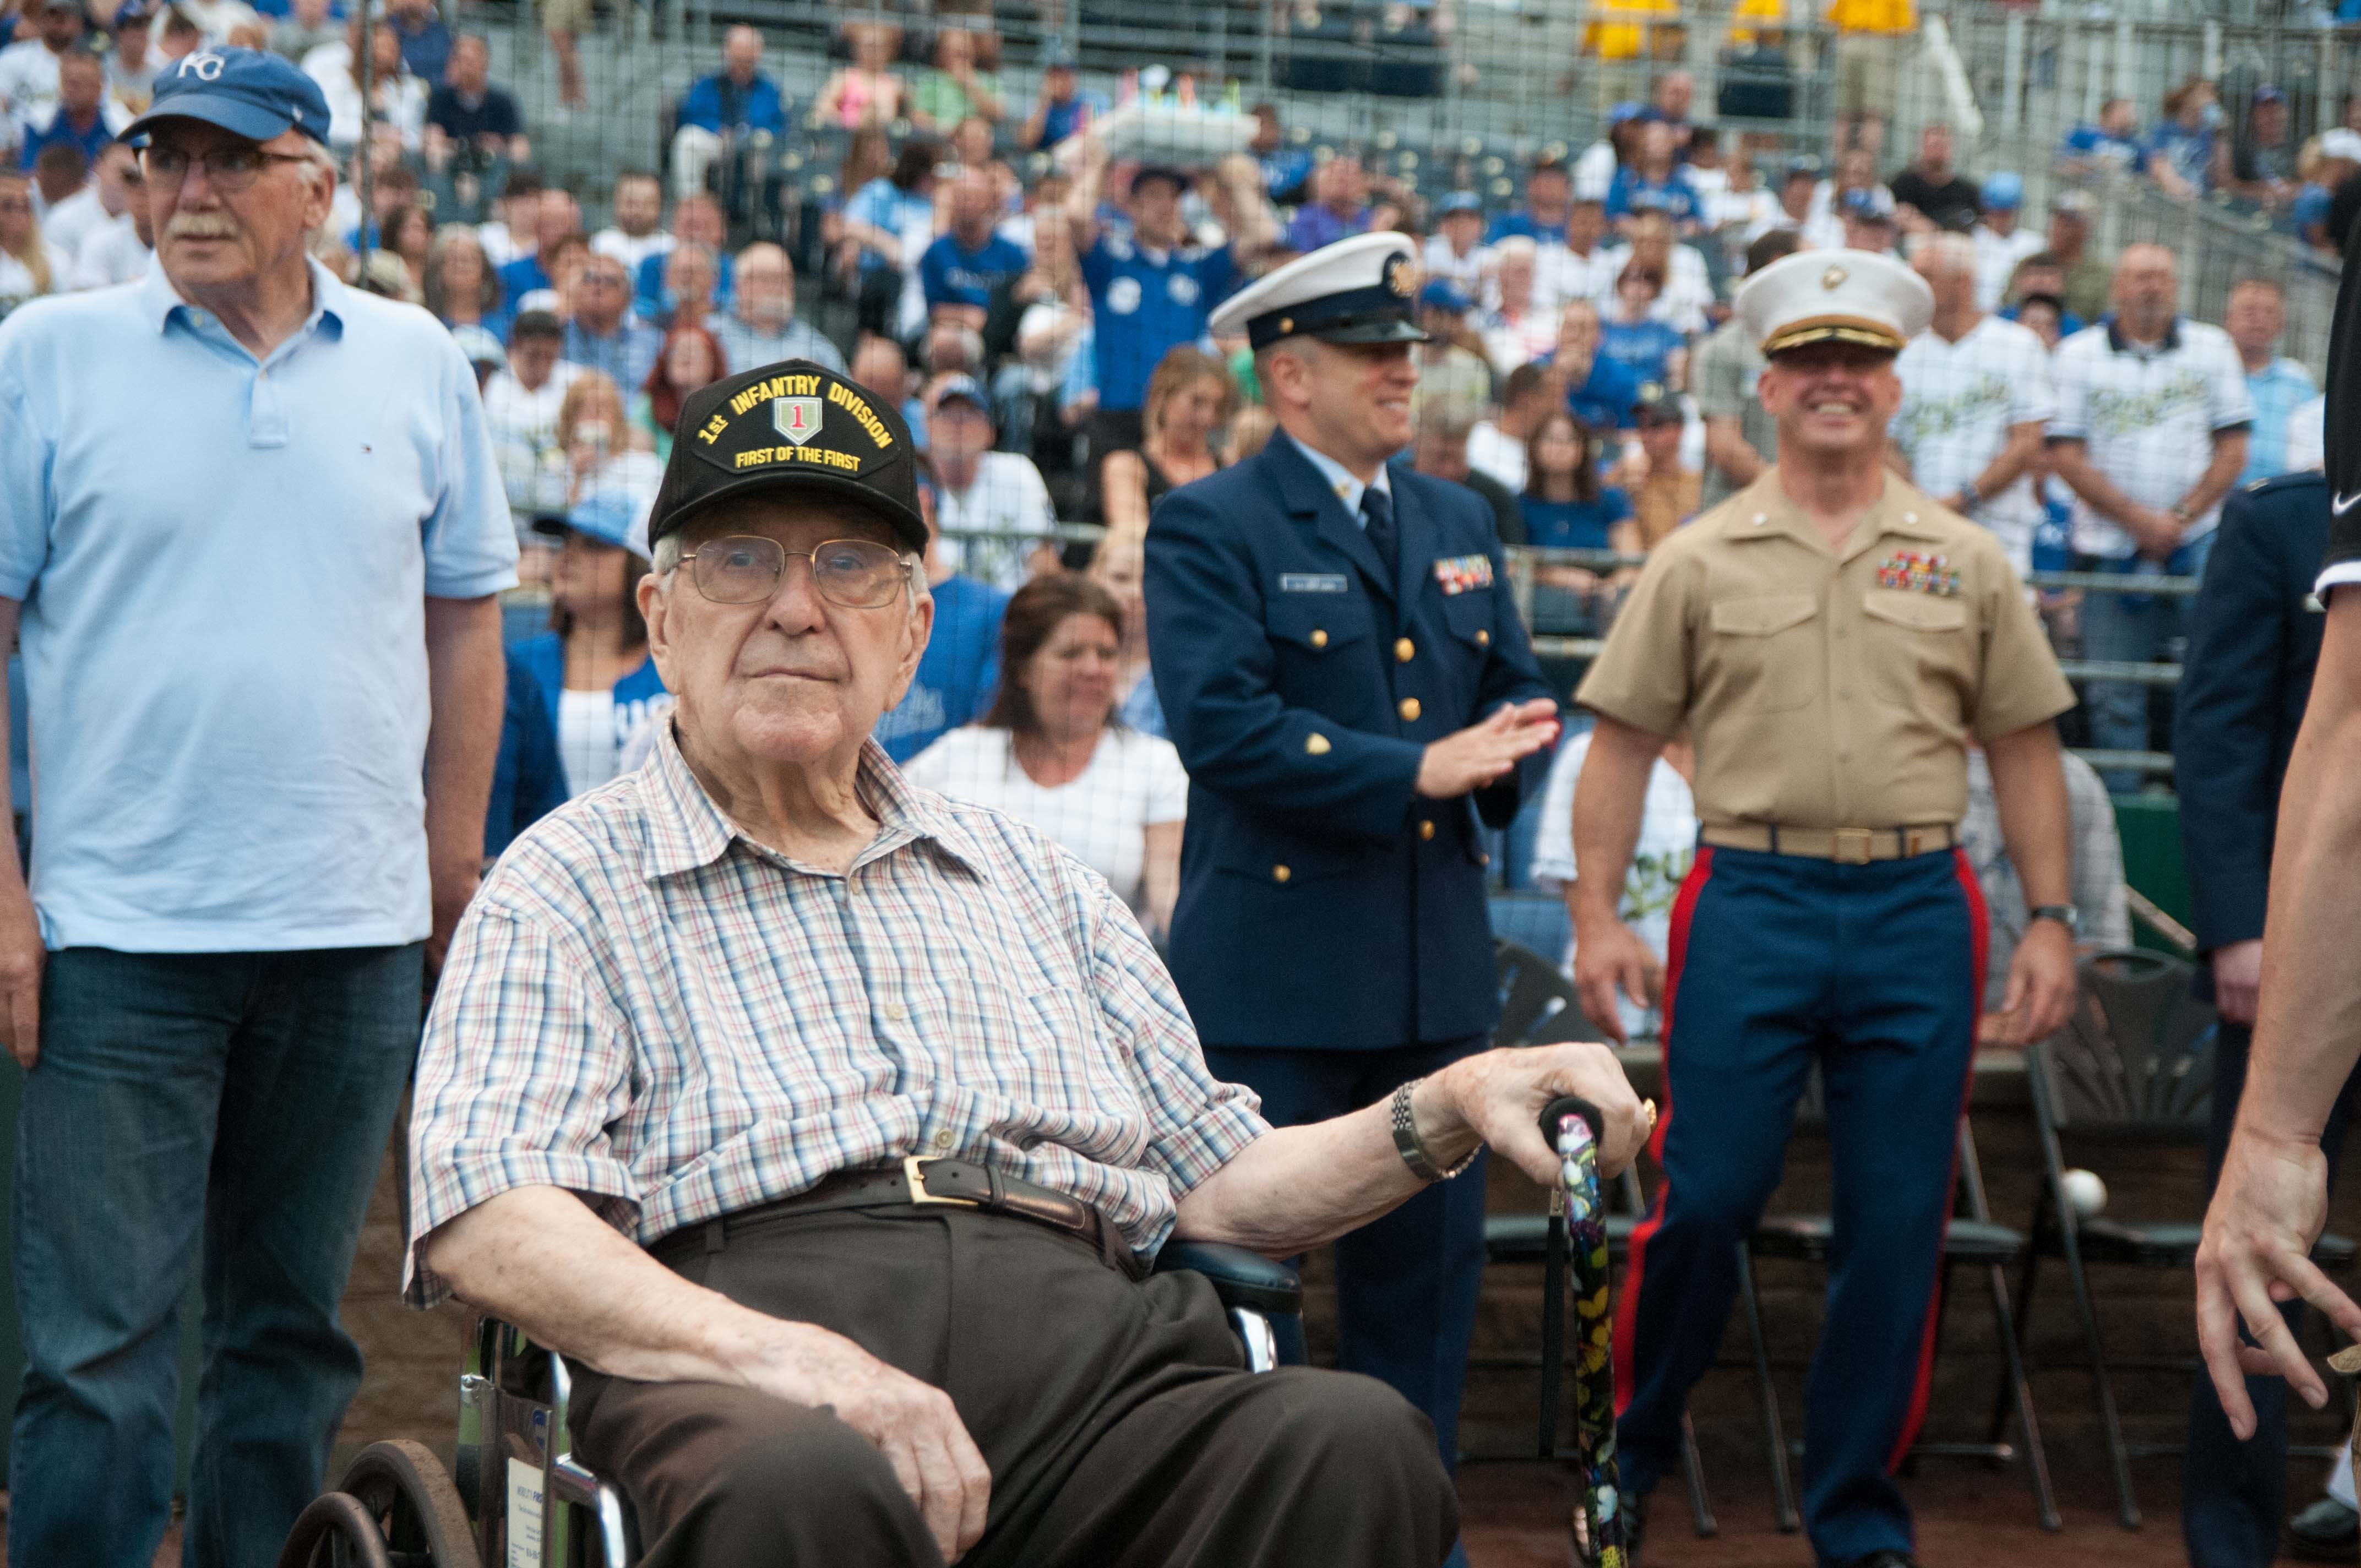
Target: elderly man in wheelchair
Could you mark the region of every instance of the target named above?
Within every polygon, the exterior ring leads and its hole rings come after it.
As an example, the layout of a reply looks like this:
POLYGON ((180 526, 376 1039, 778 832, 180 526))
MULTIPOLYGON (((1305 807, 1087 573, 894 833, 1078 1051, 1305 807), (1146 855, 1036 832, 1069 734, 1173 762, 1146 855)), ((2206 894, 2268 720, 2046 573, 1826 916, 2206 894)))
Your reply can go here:
POLYGON ((910 439, 894 411, 815 365, 795 362, 730 378, 691 398, 651 521, 654 570, 638 587, 654 656, 679 705, 649 764, 545 818, 502 857, 458 930, 426 1030, 412 1112, 409 1297, 423 1305, 453 1294, 552 1351, 566 1475, 600 1477, 631 1503, 645 1564, 1434 1565, 1456 1537, 1455 1499, 1426 1420, 1381 1383, 1308 1367, 1253 1374, 1203 1263, 1224 1244, 1259 1255, 1233 1283, 1271 1300, 1291 1279, 1270 1264, 1379 1216, 1488 1141, 1543 1182, 1555 1179, 1534 1114, 1560 1092, 1602 1107, 1609 1166, 1628 1160, 1644 1132, 1642 1111, 1603 1047, 1565 1046, 1473 1057, 1416 1085, 1411 1096, 1319 1124, 1273 1131, 1247 1091, 1212 1079, 1175 990, 1130 913, 1104 881, 1021 824, 908 785, 868 735, 909 681, 932 624, 910 439))

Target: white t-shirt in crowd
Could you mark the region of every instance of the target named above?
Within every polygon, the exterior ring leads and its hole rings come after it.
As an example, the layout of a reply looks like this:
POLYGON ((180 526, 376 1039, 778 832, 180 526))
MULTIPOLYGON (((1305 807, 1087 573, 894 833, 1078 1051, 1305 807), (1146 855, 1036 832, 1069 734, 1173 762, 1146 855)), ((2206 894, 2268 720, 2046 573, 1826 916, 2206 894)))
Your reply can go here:
MULTIPOLYGON (((2031 329, 1986 314, 1955 344, 1929 328, 1910 341, 1895 362, 1905 396, 1889 427, 1890 436, 1909 462, 1917 488, 1938 499, 1951 497, 1982 474, 2006 444, 2015 425, 2048 420, 2054 411, 2046 348, 2031 329)), ((2031 540, 2044 511, 2028 478, 2021 476, 1998 494, 1985 497, 1971 517, 1996 535, 2020 576, 2030 570, 2031 540)))
MULTIPOLYGON (((1670 248, 1670 265, 1664 287, 1650 313, 1650 320, 1667 323, 1688 336, 1706 330, 1705 310, 1715 302, 1715 295, 1703 255, 1694 246, 1675 243, 1670 248)), ((1631 247, 1622 246, 1605 251, 1601 259, 1606 280, 1602 303, 1613 296, 1615 280, 1620 278, 1631 258, 1631 247)))
MULTIPOLYGON (((1668 953, 1672 910, 1681 883, 1693 863, 1699 824, 1690 786, 1669 763, 1659 758, 1651 771, 1644 796, 1642 824, 1618 913, 1663 963, 1668 953)), ((1588 731, 1566 740, 1553 761, 1531 873, 1537 886, 1560 895, 1578 877, 1572 836, 1573 800, 1592 736, 1588 731)), ((1619 998, 1619 1007, 1627 1036, 1639 1037, 1658 1033, 1658 1011, 1619 998)), ((1570 976, 1576 953, 1570 938, 1563 966, 1570 976)))
POLYGON ((617 777, 622 741, 617 735, 616 702, 611 689, 584 690, 565 689, 561 694, 557 727, 558 748, 570 797, 577 796, 617 777))
POLYGON ((1492 421, 1481 421, 1470 430, 1467 444, 1467 461, 1470 467, 1497 480, 1513 494, 1521 494, 1526 485, 1528 460, 1526 444, 1503 434, 1492 421))
POLYGON ((136 281, 145 276, 152 261, 152 248, 139 239, 135 222, 127 216, 113 221, 85 239, 76 258, 70 288, 77 291, 101 288, 136 281))
POLYGON ((72 262, 60 249, 43 241, 49 276, 48 290, 40 289, 31 269, 15 257, 0 251, 0 315, 41 294, 65 292, 71 283, 72 262))
POLYGON ((40 219, 43 238, 78 263, 82 247, 100 227, 111 222, 125 222, 128 219, 110 219, 99 200, 95 181, 91 181, 76 192, 49 208, 40 219))
POLYGON ((1576 300, 1602 302, 1612 296, 1618 270, 1614 249, 1598 245, 1587 255, 1576 253, 1569 246, 1555 244, 1537 249, 1534 296, 1536 302, 1552 310, 1576 300))
POLYGON ((1980 224, 1970 234, 1977 258, 1975 299, 1978 309, 1988 312, 1998 309, 2015 267, 2026 258, 2047 248, 2043 234, 2020 227, 2004 236, 1980 224))
POLYGON ((506 224, 492 219, 478 225, 476 230, 478 239, 485 253, 487 264, 496 269, 529 253, 511 235, 506 224))
POLYGON ((621 261, 635 279, 642 262, 649 256, 669 255, 677 243, 676 236, 662 229, 636 237, 628 235, 619 227, 610 225, 593 236, 589 243, 593 252, 621 261))
POLYGON ((546 454, 554 447, 558 413, 567 387, 582 373, 579 366, 561 360, 540 389, 529 390, 510 369, 497 370, 485 383, 482 399, 487 424, 499 455, 502 478, 512 508, 528 510, 536 504, 536 479, 546 454))
POLYGON ((1423 272, 1427 279, 1448 279, 1455 282, 1473 299, 1480 299, 1484 279, 1494 259, 1491 248, 1481 244, 1475 245, 1464 257, 1454 254, 1448 238, 1439 233, 1427 236, 1422 258, 1423 272))
POLYGON ((1576 200, 1604 200, 1611 188, 1618 163, 1615 148, 1611 141, 1602 138, 1587 147, 1576 161, 1572 174, 1572 192, 1576 200))
MULTIPOLYGON (((1045 483, 1032 461, 1019 453, 987 452, 980 457, 975 479, 963 490, 953 490, 946 482, 938 485, 937 521, 940 530, 975 529, 1020 534, 1029 538, 1048 538, 1056 521, 1055 510, 1045 483)), ((1027 561, 1033 547, 1021 541, 982 541, 944 538, 939 547, 942 560, 954 571, 1010 592, 1023 586, 1029 575, 1027 561)))
MULTIPOLYGON (((2235 345, 2221 328, 2177 317, 2160 345, 2142 347, 2121 337, 2112 323, 2089 327, 2062 342, 2051 360, 2056 402, 2048 436, 2083 441, 2092 464, 2133 502, 2166 510, 2186 496, 2211 465, 2214 433, 2249 425, 2255 414, 2244 368, 2235 345)), ((2076 498, 2071 547, 2080 554, 2118 559, 2136 554, 2132 536, 2076 498)), ((2191 521, 2183 540, 2199 539, 2218 524, 2219 504, 2191 521)))
POLYGON ((1174 745, 1166 740, 1116 728, 1104 731, 1084 773, 1066 784, 1048 789, 1034 783, 1013 754, 1012 731, 972 725, 947 731, 903 770, 911 781, 956 800, 985 806, 1026 822, 1096 870, 1136 911, 1144 899, 1145 829, 1148 825, 1185 820, 1188 782, 1174 745))
POLYGON ((0 48, 0 109, 13 126, 0 126, 0 139, 14 144, 24 128, 38 122, 54 109, 59 96, 59 57, 39 38, 27 38, 0 48))

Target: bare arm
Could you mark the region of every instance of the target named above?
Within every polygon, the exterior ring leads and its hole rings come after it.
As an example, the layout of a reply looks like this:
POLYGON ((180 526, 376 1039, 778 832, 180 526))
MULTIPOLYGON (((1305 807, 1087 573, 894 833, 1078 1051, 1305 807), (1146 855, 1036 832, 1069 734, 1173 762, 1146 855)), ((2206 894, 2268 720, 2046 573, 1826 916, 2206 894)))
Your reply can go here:
POLYGON ((1160 939, 1169 934, 1179 889, 1180 851, 1185 822, 1149 823, 1145 827, 1146 843, 1143 924, 1149 934, 1160 939))
POLYGON ((1743 437, 1741 419, 1735 416, 1714 416, 1706 420, 1706 448, 1708 458, 1729 477, 1734 487, 1742 488, 1755 481, 1768 466, 1758 453, 1743 437))
POLYGON ((1626 1039, 1616 1001, 1618 990, 1639 1005, 1653 1003, 1659 984, 1655 958, 1620 916, 1620 902, 1641 828, 1648 778, 1665 742, 1655 735, 1602 715, 1598 718, 1576 789, 1572 832, 1578 875, 1574 896, 1577 987, 1586 1017, 1619 1045, 1626 1039))
MULTIPOLYGON (((34 906, 12 841, 0 855, 0 1026, 10 1052, 22 1068, 30 1070, 38 1060, 40 984, 47 956, 34 906)), ((19 622, 21 600, 0 598, 0 654, 14 649, 19 622)), ((7 684, 0 680, 0 734, 6 734, 11 718, 7 684)), ((6 816, 13 819, 12 784, 5 770, 0 770, 0 803, 7 806, 6 816)))
POLYGON ((2040 421, 2028 421, 2011 426, 2007 442, 1974 482, 1978 493, 1986 498, 1996 496, 2025 473, 2044 448, 2046 423, 2040 421))
POLYGON ((755 1389, 791 1403, 830 1409, 888 1458, 947 1558, 957 1558, 982 1535, 991 1476, 948 1395, 873 1357, 853 1342, 817 1325, 774 1319, 680 1277, 598 1218, 573 1193, 546 1185, 511 1189, 441 1225, 422 1243, 422 1260, 469 1303, 522 1329, 537 1342, 609 1375, 645 1381, 719 1383, 755 1389))
POLYGON ((1097 210, 1108 161, 1105 141, 1094 127, 1080 134, 1081 148, 1066 203, 1066 214, 1077 258, 1086 256, 1098 239, 1097 210))
POLYGON ((1104 512, 1111 531, 1145 530, 1148 521, 1146 490, 1147 477, 1143 460, 1136 451, 1123 450, 1108 454, 1101 468, 1104 512))
POLYGON ((2325 1389, 2277 1310, 2278 1300, 2301 1295, 2350 1335, 2361 1336, 2361 1310, 2308 1259, 2325 1221, 2326 1165, 2317 1142, 2342 1085, 2361 1056, 2361 970, 2350 955, 2352 891, 2361 883, 2361 592, 2348 587, 2333 595, 2315 680, 2281 792, 2265 934, 2259 1007, 2246 1083, 2197 1263, 2200 1345, 2233 1429, 2243 1439, 2256 1429, 2244 1375, 2284 1375, 2315 1409, 2325 1402, 2325 1389), (2241 1349, 2235 1332, 2242 1321, 2259 1349, 2241 1349))
MULTIPOLYGON (((1175 1237, 1231 1243, 1279 1258, 1321 1244, 1389 1212, 1422 1189, 1394 1146, 1388 1103, 1379 1102, 1334 1119, 1266 1134, 1182 1199, 1175 1237)), ((1596 1043, 1500 1049, 1461 1059, 1420 1083, 1411 1102, 1421 1143, 1437 1166, 1447 1169, 1485 1143, 1545 1186, 1557 1181, 1557 1158, 1541 1137, 1536 1120, 1551 1100, 1562 1094, 1576 1094, 1600 1108, 1606 1122, 1600 1168, 1609 1174, 1629 1164, 1647 1133, 1647 1116, 1611 1051, 1596 1043)))
POLYGON ((2135 503, 2091 461, 2085 442, 2076 439, 2049 441, 2048 449, 2056 473, 2089 506, 2132 534, 2143 551, 2152 553, 2160 549, 2168 553, 2179 543, 2180 523, 2167 514, 2135 503))
POLYGON ((2250 443, 2249 431, 2244 428, 2214 433, 2212 461, 2196 486, 2182 498, 2181 506, 2191 517, 2200 516, 2216 505, 2226 494, 2246 465, 2250 443))
MULTIPOLYGON (((2027 908, 2070 902, 2070 818, 2055 725, 2046 720, 1990 740, 1985 747, 2005 848, 2021 883, 2027 908)), ((2029 925, 2015 953, 2003 1010, 2011 1020, 2010 1042, 2022 1046, 2047 1037, 2063 1025, 2074 1001, 2077 984, 2072 934, 2060 923, 2045 919, 2029 925)))
POLYGON ((1259 167, 1245 154, 1234 154, 1223 159, 1213 172, 1215 183, 1225 198, 1225 217, 1234 260, 1241 269, 1270 250, 1281 238, 1277 213, 1264 192, 1259 167))
POLYGON ((425 627, 432 717, 425 758, 426 824, 430 873, 434 893, 434 921, 428 953, 430 968, 438 970, 451 934, 475 889, 482 868, 484 827, 504 715, 505 684, 500 603, 495 596, 466 599, 425 598, 425 627))

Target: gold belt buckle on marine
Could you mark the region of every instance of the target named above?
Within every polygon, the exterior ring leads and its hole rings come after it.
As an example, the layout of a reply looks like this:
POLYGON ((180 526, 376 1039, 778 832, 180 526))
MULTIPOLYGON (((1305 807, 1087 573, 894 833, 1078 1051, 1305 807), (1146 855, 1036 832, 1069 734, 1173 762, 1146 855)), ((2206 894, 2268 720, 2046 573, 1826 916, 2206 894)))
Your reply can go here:
POLYGON ((1866 828, 1840 828, 1834 829, 1832 859, 1839 863, 1868 864, 1872 858, 1872 830, 1866 828))

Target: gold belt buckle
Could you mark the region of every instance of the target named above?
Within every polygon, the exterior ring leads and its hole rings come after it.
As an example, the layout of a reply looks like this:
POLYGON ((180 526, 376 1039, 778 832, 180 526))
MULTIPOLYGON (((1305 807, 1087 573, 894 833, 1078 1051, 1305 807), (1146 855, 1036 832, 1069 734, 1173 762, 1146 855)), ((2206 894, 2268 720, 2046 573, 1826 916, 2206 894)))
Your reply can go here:
POLYGON ((1865 864, 1871 861, 1873 839, 1872 830, 1865 828, 1841 828, 1834 829, 1832 859, 1839 863, 1865 864))
POLYGON ((974 1208, 980 1206, 974 1200, 935 1195, 927 1190, 922 1168, 939 1161, 934 1157, 904 1157, 902 1164, 909 1201, 915 1205, 945 1205, 974 1208))

